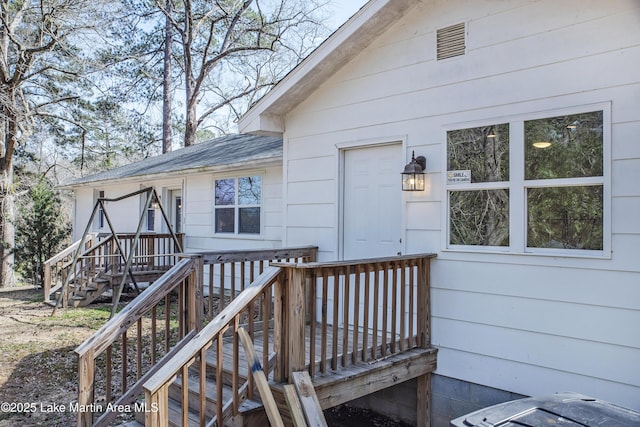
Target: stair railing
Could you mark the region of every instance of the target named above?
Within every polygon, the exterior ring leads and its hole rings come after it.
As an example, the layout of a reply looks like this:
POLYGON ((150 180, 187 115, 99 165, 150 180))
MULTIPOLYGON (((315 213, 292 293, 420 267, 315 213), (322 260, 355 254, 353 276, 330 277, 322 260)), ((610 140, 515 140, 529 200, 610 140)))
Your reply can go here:
POLYGON ((88 340, 76 349, 78 356, 78 426, 107 425, 119 415, 132 416, 137 400, 142 394, 142 384, 167 362, 191 337, 195 336, 202 322, 202 258, 198 256, 184 258, 103 326, 88 340), (94 424, 94 414, 100 415, 94 424))
MULTIPOLYGON (((43 293, 45 301, 49 299, 52 289, 57 285, 62 285, 66 276, 66 269, 70 268, 74 253, 82 241, 78 240, 44 262, 44 274, 43 293)), ((85 249, 91 247, 97 237, 97 234, 91 234, 85 243, 85 249)))
POLYGON ((275 332, 269 325, 274 312, 282 309, 280 304, 283 286, 282 270, 277 267, 266 267, 263 272, 234 299, 188 343, 176 353, 172 362, 162 367, 144 384, 145 398, 145 426, 169 426, 169 397, 179 401, 180 406, 176 421, 180 425, 189 425, 191 418, 196 417, 199 425, 221 425, 227 417, 239 414, 240 405, 245 398, 251 398, 253 391, 253 380, 244 361, 244 351, 239 344, 237 330, 242 326, 249 325, 249 335, 255 340, 254 329, 251 325, 262 324, 262 339, 256 346, 256 350, 261 357, 265 372, 268 376, 271 357, 269 345, 269 336, 275 332), (215 378, 216 392, 215 402, 209 402, 207 398, 207 377, 215 378), (231 342, 232 359, 224 358, 223 347, 226 342, 231 342), (181 385, 179 396, 172 390, 172 385, 178 379, 181 385), (231 396, 226 399, 222 398, 224 386, 231 387, 231 396), (197 390, 198 400, 194 403, 189 385, 197 390), (215 360, 215 368, 208 367, 207 358, 215 360))
MULTIPOLYGON (((67 277, 71 276, 69 282, 73 281, 74 287, 65 289, 67 294, 62 300, 62 306, 66 307, 70 299, 80 294, 93 285, 102 273, 123 274, 124 260, 132 248, 133 234, 117 234, 123 252, 120 252, 112 235, 95 235, 84 244, 85 249, 78 257, 74 267, 73 259, 78 247, 79 241, 49 260, 45 266, 45 280, 44 299, 49 299, 52 293, 61 288, 67 277), (59 286, 51 287, 55 278, 59 286)), ((178 250, 170 234, 162 234, 150 233, 141 235, 139 247, 135 249, 135 262, 133 266, 134 270, 151 270, 161 268, 167 269, 176 263, 178 250)), ((182 234, 178 234, 177 239, 181 242, 182 234)))

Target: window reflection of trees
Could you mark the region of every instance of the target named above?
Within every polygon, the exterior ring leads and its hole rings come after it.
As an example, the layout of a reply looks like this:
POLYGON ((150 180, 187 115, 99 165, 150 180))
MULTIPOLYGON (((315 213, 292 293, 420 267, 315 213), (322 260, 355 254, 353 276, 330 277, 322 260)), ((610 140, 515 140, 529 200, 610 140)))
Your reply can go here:
MULTIPOLYGON (((478 190, 451 190, 449 201, 450 243, 458 245, 507 246, 509 242, 509 193, 507 189, 478 190)), ((470 170, 472 183, 509 181, 509 124, 496 125, 448 131, 447 138, 448 171, 470 170)))
POLYGON ((254 205, 260 203, 261 195, 261 176, 253 176, 251 177, 238 178, 238 200, 239 204, 244 205, 254 205))
POLYGON ((215 205, 231 205, 235 204, 235 179, 223 179, 221 180, 215 180, 215 205))
POLYGON ((260 219, 261 189, 262 185, 260 176, 247 177, 215 180, 215 229, 216 233, 236 233, 260 234, 260 219))
POLYGON ((602 184, 585 186, 581 184, 580 178, 599 177, 603 176, 603 111, 561 116, 529 121, 525 121, 525 180, 544 180, 543 187, 527 189, 527 247, 603 250, 603 188, 602 184), (544 141, 550 144, 545 148, 537 148, 534 144, 539 141, 544 141), (560 185, 556 184, 553 180, 563 178, 573 180, 560 185))

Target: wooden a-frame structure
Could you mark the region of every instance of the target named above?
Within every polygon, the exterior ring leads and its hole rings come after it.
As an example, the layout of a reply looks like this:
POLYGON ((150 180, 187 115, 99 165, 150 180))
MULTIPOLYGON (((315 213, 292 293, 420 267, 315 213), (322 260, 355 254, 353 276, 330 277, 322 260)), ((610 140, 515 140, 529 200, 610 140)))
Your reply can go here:
MULTIPOLYGON (((109 229, 118 249, 119 254, 125 261, 125 268, 119 285, 113 298, 113 303, 111 313, 111 318, 115 315, 119 301, 125 285, 128 274, 139 293, 139 290, 131 269, 134 254, 139 242, 145 220, 145 215, 152 203, 156 204, 162 214, 163 219, 169 230, 171 237, 179 252, 182 252, 181 244, 174 231, 168 216, 154 187, 149 187, 115 198, 98 198, 95 204, 76 251, 71 266, 70 271, 74 273, 77 262, 81 255, 83 247, 95 218, 96 213, 101 211, 106 219, 109 229), (138 196, 146 193, 147 197, 138 224, 136 232, 131 247, 130 253, 126 255, 126 259, 116 232, 107 211, 105 204, 107 202, 117 202, 132 197, 138 196)), ((51 315, 55 315, 57 308, 61 305, 62 301, 66 294, 73 274, 69 273, 66 277, 51 315)))

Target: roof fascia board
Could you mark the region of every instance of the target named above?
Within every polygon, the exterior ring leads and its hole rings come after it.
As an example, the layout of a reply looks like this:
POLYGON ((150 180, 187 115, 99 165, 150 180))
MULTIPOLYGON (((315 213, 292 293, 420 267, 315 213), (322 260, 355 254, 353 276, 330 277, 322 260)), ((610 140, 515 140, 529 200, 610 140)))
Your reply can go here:
POLYGON ((266 159, 260 159, 253 161, 249 164, 242 162, 230 164, 188 169, 154 174, 138 175, 125 178, 97 180, 74 185, 73 184, 57 186, 58 189, 69 190, 106 185, 117 183, 133 183, 143 181, 160 180, 176 178, 182 178, 186 175, 190 175, 206 173, 217 173, 238 172, 242 170, 271 167, 282 166, 282 156, 272 157, 266 159))
POLYGON ((316 49, 291 71, 272 89, 265 95, 240 119, 238 124, 240 133, 263 133, 284 132, 284 116, 313 92, 332 75, 360 52, 402 16, 409 9, 422 0, 371 0, 355 14, 316 49), (271 127, 274 123, 279 123, 279 127, 271 127))

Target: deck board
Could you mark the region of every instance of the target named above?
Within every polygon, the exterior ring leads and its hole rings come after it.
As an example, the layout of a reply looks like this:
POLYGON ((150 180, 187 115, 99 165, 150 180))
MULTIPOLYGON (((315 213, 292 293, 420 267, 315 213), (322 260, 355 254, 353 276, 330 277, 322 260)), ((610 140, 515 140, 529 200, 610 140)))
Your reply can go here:
MULTIPOLYGON (((337 331, 338 335, 337 345, 338 369, 344 369, 352 366, 353 333, 351 329, 347 329, 348 335, 347 366, 342 366, 342 357, 344 352, 343 341, 344 328, 340 327, 337 331)), ((365 361, 363 361, 361 341, 358 350, 357 364, 366 363, 388 357, 391 338, 390 334, 387 335, 387 348, 384 357, 379 343, 376 349, 376 357, 371 358, 371 333, 369 333, 369 344, 365 361)), ((223 372, 230 374, 233 369, 233 339, 227 335, 223 348, 223 372)), ((321 325, 317 323, 315 339, 316 346, 315 357, 315 375, 320 372, 322 338, 321 340, 321 325)), ((256 352, 262 361, 264 355, 263 332, 261 328, 254 332, 253 341, 256 352)), ((248 363, 244 350, 239 343, 238 347, 239 357, 239 377, 247 379, 248 363)), ((217 361, 217 350, 215 345, 209 348, 207 353, 208 374, 213 374, 217 361)), ((333 334, 333 328, 329 327, 327 331, 327 371, 331 370, 331 361, 333 334)), ((308 369, 310 354, 310 326, 307 324, 305 332, 305 354, 306 366, 308 369)), ((269 334, 268 353, 274 352, 273 335, 269 334)), ((378 334, 377 342, 382 343, 382 336, 378 334)), ((271 371, 267 378, 272 379, 271 371)), ((359 336, 362 337, 362 331, 359 331, 359 336)))

